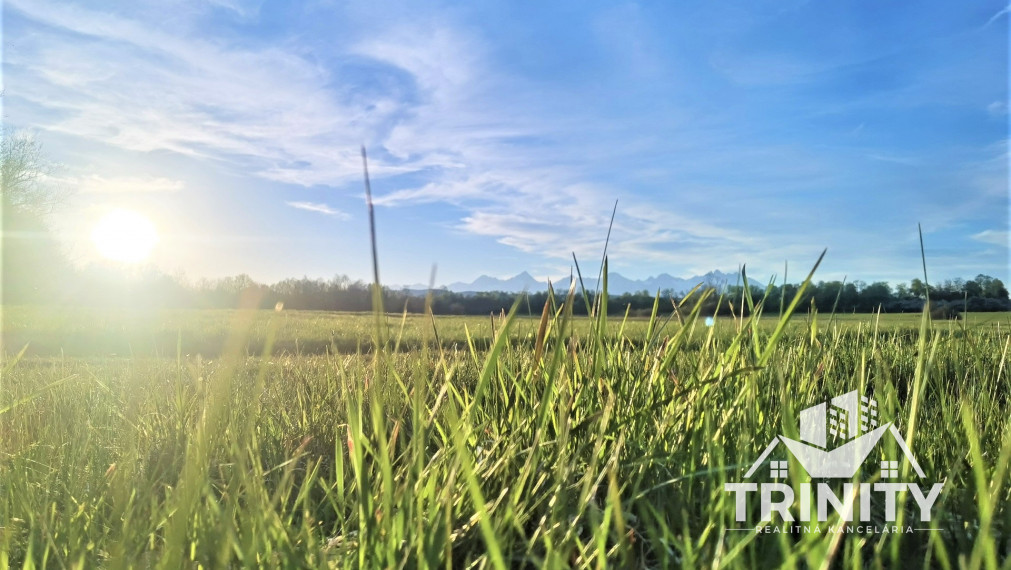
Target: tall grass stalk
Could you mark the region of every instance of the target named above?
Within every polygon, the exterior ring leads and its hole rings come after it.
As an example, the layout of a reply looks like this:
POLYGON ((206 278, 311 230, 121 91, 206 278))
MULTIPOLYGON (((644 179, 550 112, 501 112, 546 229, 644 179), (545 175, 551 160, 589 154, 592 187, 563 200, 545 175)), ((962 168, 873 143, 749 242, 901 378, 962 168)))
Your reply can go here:
MULTIPOLYGON (((58 358, 6 355, 0 409, 0 567, 326 568, 677 567, 1005 567, 1011 554, 1008 467, 1011 456, 1007 325, 939 327, 922 314, 918 327, 883 325, 886 315, 862 322, 797 318, 809 275, 780 317, 761 316, 769 296, 728 300, 749 308, 733 322, 704 326, 696 299, 713 293, 695 290, 674 319, 660 318, 658 293, 650 319, 606 319, 606 269, 592 322, 572 316, 577 284, 549 299, 539 318, 522 318, 516 305, 503 317, 460 321, 432 316, 415 320, 376 311, 376 344, 358 351, 303 354, 275 350, 287 324, 285 312, 231 314, 232 339, 220 357, 206 358, 180 351, 172 357, 58 358), (927 531, 905 534, 828 534, 837 517, 821 525, 826 532, 790 535, 742 530, 724 483, 737 481, 776 435, 796 436, 798 410, 855 388, 875 396, 882 416, 896 421, 931 482, 946 482, 927 531), (270 340, 250 357, 250 339, 256 333, 270 340), (418 341, 409 352, 393 351, 416 333, 418 341), (378 337, 392 321, 396 338, 378 337)), ((787 482, 796 488, 811 479, 791 460, 787 482)), ((899 499, 901 520, 918 523, 916 504, 899 499)), ((859 476, 875 482, 877 457, 872 455, 859 476)), ((746 524, 764 527, 755 506, 746 524)))

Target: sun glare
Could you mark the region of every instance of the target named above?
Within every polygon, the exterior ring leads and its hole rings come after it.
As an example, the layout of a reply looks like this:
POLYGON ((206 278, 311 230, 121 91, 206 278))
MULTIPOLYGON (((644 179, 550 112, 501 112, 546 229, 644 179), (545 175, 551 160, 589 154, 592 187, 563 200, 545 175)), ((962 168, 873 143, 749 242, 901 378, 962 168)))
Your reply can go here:
POLYGON ((104 257, 115 261, 127 263, 136 263, 147 259, 158 240, 156 229, 150 220, 143 215, 133 211, 125 210, 115 210, 103 216, 97 223, 92 232, 92 239, 98 252, 104 257))

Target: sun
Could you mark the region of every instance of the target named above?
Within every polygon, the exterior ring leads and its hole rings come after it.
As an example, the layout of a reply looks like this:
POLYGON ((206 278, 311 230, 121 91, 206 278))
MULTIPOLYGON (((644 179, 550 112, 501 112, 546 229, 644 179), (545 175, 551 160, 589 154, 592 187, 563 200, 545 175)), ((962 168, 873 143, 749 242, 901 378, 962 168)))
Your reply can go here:
POLYGON ((111 260, 126 263, 137 263, 146 260, 158 241, 158 235, 154 225, 147 217, 134 211, 118 209, 105 214, 95 225, 91 236, 97 250, 102 256, 111 260))

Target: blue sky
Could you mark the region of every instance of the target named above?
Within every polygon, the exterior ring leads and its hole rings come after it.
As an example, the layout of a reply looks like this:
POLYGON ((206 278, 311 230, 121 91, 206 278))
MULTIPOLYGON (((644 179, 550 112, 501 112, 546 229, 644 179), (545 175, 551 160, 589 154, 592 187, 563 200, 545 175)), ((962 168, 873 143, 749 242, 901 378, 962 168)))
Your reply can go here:
POLYGON ((806 272, 824 247, 830 249, 818 277, 906 281, 921 274, 917 223, 923 223, 931 279, 990 273, 1008 281, 1008 9, 1003 2, 466 2, 284 2, 247 0, 85 3, 5 0, 3 18, 3 115, 7 125, 33 131, 58 168, 49 181, 76 192, 52 220, 74 258, 86 264, 95 256, 86 236, 104 210, 126 206, 150 216, 162 236, 151 262, 168 272, 195 278, 247 273, 259 280, 344 274, 367 279, 371 272, 358 145, 369 147, 383 280, 395 284, 426 282, 434 263, 441 283, 529 271, 540 278, 568 275, 573 252, 591 268, 599 260, 613 203, 619 201, 610 250, 612 268, 635 279, 663 272, 685 276, 747 264, 753 275, 806 272))

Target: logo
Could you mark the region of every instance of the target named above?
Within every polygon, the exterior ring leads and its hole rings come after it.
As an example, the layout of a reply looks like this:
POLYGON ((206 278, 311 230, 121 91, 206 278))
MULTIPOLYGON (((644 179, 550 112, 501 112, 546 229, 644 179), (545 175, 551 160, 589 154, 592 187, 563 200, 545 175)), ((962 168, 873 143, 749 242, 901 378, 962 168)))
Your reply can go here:
MULTIPOLYGON (((880 423, 877 402, 855 390, 802 410, 799 415, 799 440, 780 435, 771 441, 745 474, 745 479, 757 479, 763 466, 767 464, 771 478, 785 481, 789 476, 789 454, 803 468, 813 481, 798 484, 800 522, 827 522, 833 510, 842 522, 878 523, 830 527, 826 532, 857 532, 868 533, 911 532, 919 529, 895 524, 898 499, 908 493, 919 507, 919 522, 930 522, 932 508, 943 487, 943 483, 935 483, 925 490, 918 482, 899 482, 901 462, 907 462, 919 481, 927 477, 893 422, 880 423), (862 468, 873 474, 876 462, 868 459, 881 441, 890 436, 898 449, 891 458, 883 448, 876 455, 881 458, 878 483, 843 483, 838 494, 828 482, 814 481, 819 479, 853 480, 862 468)), ((795 487, 785 482, 725 483, 725 491, 735 493, 736 521, 746 521, 749 501, 758 496, 761 520, 772 522, 774 513, 784 522, 795 521, 791 508, 795 505, 795 487)), ((785 527, 765 524, 754 527, 757 532, 823 532, 821 525, 789 525, 785 527)))

